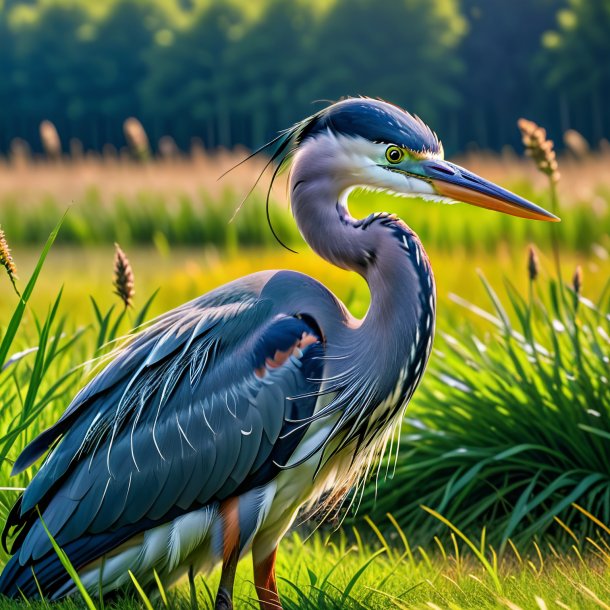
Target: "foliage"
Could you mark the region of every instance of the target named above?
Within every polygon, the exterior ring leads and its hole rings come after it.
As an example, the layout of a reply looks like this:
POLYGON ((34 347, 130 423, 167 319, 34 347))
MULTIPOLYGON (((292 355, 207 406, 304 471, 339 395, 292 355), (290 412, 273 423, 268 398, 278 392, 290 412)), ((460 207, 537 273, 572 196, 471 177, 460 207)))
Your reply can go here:
MULTIPOLYGON (((390 536, 384 537, 378 527, 371 522, 349 531, 341 531, 329 537, 317 533, 305 540, 296 532, 285 539, 280 549, 277 566, 280 593, 285 610, 310 610, 423 609, 449 607, 454 609, 515 608, 537 610, 548 607, 605 608, 603 600, 610 596, 607 539, 603 528, 592 538, 565 555, 559 555, 551 545, 512 546, 500 554, 487 544, 484 532, 477 538, 463 540, 455 535, 446 545, 438 539, 429 539, 424 546, 413 546, 402 530, 390 522, 390 536), (489 563, 489 568, 484 567, 483 559, 489 563)), ((188 585, 164 592, 168 603, 150 601, 154 593, 145 594, 134 579, 133 586, 126 587, 120 596, 97 607, 109 610, 135 610, 152 606, 172 610, 192 610, 188 585)), ((235 589, 236 608, 258 608, 248 559, 239 565, 235 589)), ((196 578, 198 608, 211 609, 219 577, 218 569, 210 576, 196 578)), ((80 610, 91 607, 81 598, 52 604, 58 610, 80 610)), ((0 600, 0 610, 13 610, 24 606, 21 602, 0 600)), ((31 602, 30 607, 39 610, 50 607, 44 602, 31 602)))
MULTIPOLYGON (((176 192, 174 197, 145 188, 131 195, 116 194, 109 202, 102 201, 101 185, 87 189, 82 198, 71 207, 58 238, 58 244, 95 245, 113 243, 148 245, 164 242, 171 246, 217 247, 233 253, 236 247, 275 246, 274 237, 265 222, 264 195, 256 190, 232 221, 240 197, 229 186, 213 197, 202 190, 193 194, 176 192)), ((389 202, 383 193, 355 192, 350 198, 350 206, 355 216, 362 217, 372 210, 391 208, 405 217, 430 251, 453 252, 458 250, 495 252, 499 244, 508 243, 517 248, 533 241, 542 247, 550 243, 548 227, 540 223, 532 223, 464 205, 451 206, 409 199, 389 202)), ((12 193, 0 198, 2 225, 14 245, 39 243, 45 239, 58 217, 65 212, 68 203, 48 193, 42 200, 26 205, 12 193)), ((593 244, 610 248, 610 191, 599 190, 597 211, 593 212, 587 202, 576 202, 562 213, 563 221, 558 228, 558 236, 566 249, 589 253, 593 244)), ((283 240, 302 250, 304 246, 288 209, 276 202, 272 207, 272 219, 274 227, 283 240)), ((548 206, 546 195, 537 192, 529 182, 520 182, 512 185, 513 190, 543 206, 548 206)))
POLYGON ((437 340, 437 351, 403 432, 393 477, 380 483, 376 494, 370 489, 364 509, 376 515, 391 511, 408 532, 415 532, 425 523, 418 506, 425 503, 465 529, 487 523, 490 540, 503 545, 509 538, 528 539, 539 536, 554 525, 554 536, 571 545, 565 524, 584 536, 592 523, 570 507, 574 501, 606 522, 610 522, 610 478, 607 459, 610 449, 610 385, 607 378, 610 355, 610 323, 608 293, 596 305, 579 295, 579 288, 560 287, 553 279, 539 286, 540 279, 532 282, 529 296, 524 297, 506 280, 506 306, 483 277, 493 310, 489 312, 455 297, 469 312, 489 323, 484 334, 465 324, 437 340))
MULTIPOLYGON (((541 38, 544 32, 552 27, 557 11, 563 7, 565 0, 468 0, 461 0, 461 8, 467 20, 469 30, 461 46, 460 58, 468 68, 467 73, 458 83, 458 93, 465 102, 458 109, 458 139, 475 142, 479 148, 503 146, 508 144, 517 145, 515 134, 511 128, 520 116, 534 116, 555 131, 558 125, 557 104, 546 88, 540 86, 541 77, 538 62, 541 51, 541 38)), ((566 125, 561 125, 562 130, 568 129, 566 125)), ((583 129, 583 125, 578 124, 578 129, 583 129)))
POLYGON ((545 33, 543 41, 545 48, 546 82, 548 86, 559 94, 566 113, 570 113, 577 126, 589 123, 592 128, 592 134, 595 139, 599 139, 606 133, 607 111, 607 101, 610 94, 610 72, 607 59, 609 53, 607 32, 610 27, 610 2, 604 1, 591 2, 587 0, 568 0, 567 7, 557 12, 557 21, 554 29, 545 33))
POLYGON ((419 113, 437 129, 449 151, 465 148, 475 137, 480 146, 496 148, 517 143, 517 135, 506 128, 519 116, 541 117, 551 133, 574 127, 595 143, 610 132, 602 111, 610 96, 606 57, 610 52, 606 29, 610 0, 522 0, 510 3, 499 0, 404 0, 382 3, 371 0, 328 0, 283 2, 278 0, 249 3, 232 0, 168 2, 164 0, 111 0, 100 4, 83 0, 35 0, 0 4, 0 150, 7 152, 14 137, 37 143, 38 126, 44 118, 55 122, 65 147, 77 133, 86 147, 100 150, 109 141, 116 149, 124 145, 121 127, 126 118, 135 115, 142 120, 154 145, 168 132, 185 149, 194 133, 208 146, 257 145, 314 110, 312 102, 357 94, 386 97, 419 113))

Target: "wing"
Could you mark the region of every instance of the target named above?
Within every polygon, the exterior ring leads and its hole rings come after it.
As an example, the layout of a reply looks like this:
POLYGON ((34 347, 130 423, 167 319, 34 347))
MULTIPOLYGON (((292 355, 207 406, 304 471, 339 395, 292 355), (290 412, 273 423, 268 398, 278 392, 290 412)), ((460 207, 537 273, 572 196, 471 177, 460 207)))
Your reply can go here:
MULTIPOLYGON (((25 449, 14 466, 17 472, 34 462, 51 444, 55 446, 9 516, 3 537, 4 542, 10 530, 18 532, 12 547, 21 566, 39 561, 53 551, 38 517, 37 506, 54 539, 64 548, 100 533, 117 532, 113 544, 195 508, 240 493, 271 480, 290 457, 307 428, 294 423, 313 414, 321 377, 324 349, 317 326, 311 319, 278 313, 271 300, 243 291, 219 291, 170 313, 135 338, 76 398, 55 426, 44 432, 25 449)), ((101 555, 96 546, 78 556, 81 566, 101 555)))

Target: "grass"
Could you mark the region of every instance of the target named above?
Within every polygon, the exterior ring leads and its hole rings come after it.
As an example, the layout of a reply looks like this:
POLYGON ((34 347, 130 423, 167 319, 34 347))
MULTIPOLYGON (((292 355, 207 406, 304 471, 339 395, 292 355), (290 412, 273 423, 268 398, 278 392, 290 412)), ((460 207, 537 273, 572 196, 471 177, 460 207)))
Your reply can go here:
MULTIPOLYGON (((506 320, 523 321, 524 302, 518 301, 520 310, 511 314, 495 311, 486 315, 480 335, 472 334, 466 358, 447 335, 439 349, 411 415, 431 422, 429 439, 418 438, 406 429, 397 475, 381 486, 376 506, 369 507, 378 526, 361 524, 367 508, 361 509, 358 529, 345 529, 331 535, 319 531, 304 543, 297 532, 283 545, 279 560, 280 589, 286 609, 309 608, 542 608, 546 607, 603 608, 610 595, 607 579, 610 565, 608 538, 603 526, 586 517, 589 526, 584 534, 570 527, 583 513, 567 502, 559 529, 566 533, 560 547, 555 535, 538 535, 536 543, 516 538, 516 546, 506 536, 505 525, 498 513, 480 513, 469 522, 472 506, 486 506, 475 485, 442 506, 426 493, 425 481, 433 481, 436 493, 448 493, 454 480, 442 479, 443 456, 452 452, 456 471, 467 472, 482 458, 480 452, 454 452, 463 440, 456 433, 468 434, 472 441, 483 437, 506 416, 500 404, 477 422, 482 411, 481 396, 460 395, 459 383, 446 385, 441 376, 449 374, 462 383, 493 381, 502 371, 509 381, 501 389, 510 397, 521 387, 513 382, 506 360, 507 344, 517 351, 528 344, 514 334, 532 338, 523 328, 506 328, 506 320), (402 528, 382 515, 386 507, 395 510, 398 519, 409 526, 402 528), (460 417, 470 408, 473 416, 465 420, 479 427, 466 429, 460 417), (435 453, 427 461, 414 454, 413 450, 435 453), (408 518, 396 506, 413 504, 408 518), (488 346, 484 361, 481 350, 483 340, 488 346), (425 511, 419 506, 424 501, 432 508, 425 511), (447 431, 446 437, 433 431, 447 431), (453 346, 448 359, 447 346, 453 346)), ((74 310, 63 303, 64 293, 52 299, 48 315, 37 322, 30 305, 26 308, 18 326, 7 325, 2 335, 5 354, 14 354, 9 367, 0 372, 0 401, 3 409, 0 427, 0 452, 8 458, 0 476, 0 485, 23 487, 31 477, 27 472, 14 480, 7 478, 10 462, 29 439, 55 419, 81 383, 87 369, 79 368, 107 339, 139 322, 141 311, 129 312, 116 327, 122 305, 109 314, 111 302, 80 306, 89 325, 79 329, 61 312, 74 310), (23 347, 39 346, 35 352, 23 352, 23 347)), ((575 312, 573 300, 560 306, 549 321, 540 313, 551 307, 544 291, 550 280, 541 275, 533 287, 532 307, 542 310, 529 318, 541 326, 536 333, 537 343, 554 330, 553 321, 558 314, 578 322, 586 340, 592 311, 580 302, 575 312)), ((539 433, 556 429, 544 411, 538 413, 534 403, 521 400, 518 406, 529 409, 514 435, 539 433)), ((246 560, 240 567, 236 592, 239 607, 255 607, 251 571, 246 560)), ((40 259, 34 269, 37 290, 51 274, 50 286, 57 288, 52 249, 43 271, 40 259)), ((212 608, 209 590, 214 592, 219 576, 217 572, 208 579, 198 578, 199 606, 212 608)), ((190 608, 187 586, 168 592, 168 606, 177 610, 190 608)), ((133 609, 146 605, 134 584, 114 607, 133 609)), ((499 484, 485 480, 487 464, 471 479, 491 497, 499 484)), ((0 514, 5 515, 16 495, 7 490, 0 495, 0 514)), ((111 295, 112 249, 108 249, 106 292, 111 295)), ((78 600, 58 604, 59 610, 87 607, 78 600)), ((469 316, 481 317, 481 312, 473 307, 455 303, 469 316)), ((527 288, 525 253, 517 266, 527 288)), ((532 468, 545 466, 549 460, 531 458, 532 468)), ((143 292, 135 306, 147 308, 148 304, 143 292)), ((34 296, 33 283, 22 292, 29 298, 34 296)), ((590 433, 580 429, 565 425, 568 433, 590 433)), ((15 604, 0 600, 0 608, 15 608, 15 604)), ((258 259, 249 263, 258 268, 267 261, 258 259)), ((584 451, 594 450, 575 436, 584 451)), ((463 319, 453 332, 468 328, 463 319)), ((505 470, 515 467, 509 460, 501 465, 505 470)), ((568 334, 558 340, 572 342, 574 337, 568 334)), ((358 302, 358 292, 345 297, 358 302)), ((524 439, 507 440, 517 447, 524 439)), ((137 278, 140 265, 132 260, 137 278)))
MULTIPOLYGON (((224 179, 216 179, 245 156, 245 152, 201 153, 173 160, 156 160, 144 163, 115 158, 90 157, 59 162, 33 161, 0 163, 0 205, 2 226, 11 237, 12 246, 43 243, 59 217, 71 206, 57 243, 92 246, 120 242, 124 248, 131 245, 184 246, 212 246, 234 252, 240 247, 267 247, 274 244, 273 236, 266 225, 264 207, 267 179, 262 180, 233 222, 229 222, 239 204, 255 182, 264 165, 262 160, 254 160, 237 168, 224 179)), ((523 247, 532 241, 544 248, 549 242, 549 233, 544 224, 528 222, 462 205, 448 207, 415 200, 388 201, 385 195, 356 193, 351 198, 354 213, 359 216, 390 207, 405 217, 429 249, 448 253, 460 247, 468 252, 495 252, 499 243, 510 243, 512 247, 523 247)), ((559 186, 564 202, 563 221, 558 237, 566 249, 587 253, 598 248, 610 250, 610 184, 605 167, 608 161, 608 152, 579 161, 562 161, 563 179, 559 186)), ((537 177, 518 158, 479 155, 461 160, 465 165, 544 206, 550 206, 548 195, 537 177)), ((302 249, 302 242, 288 211, 285 180, 280 180, 273 192, 272 218, 278 234, 288 243, 302 249)))
MULTIPOLYGON (((358 529, 337 532, 330 536, 318 532, 305 541, 297 531, 286 538, 280 548, 277 567, 281 597, 286 610, 425 608, 475 609, 480 608, 538 609, 545 608, 607 608, 606 600, 610 597, 610 556, 606 538, 600 534, 565 554, 560 554, 550 545, 510 546, 505 553, 498 554, 485 541, 485 535, 465 541, 456 536, 450 537, 446 543, 434 538, 419 546, 411 545, 402 531, 390 524, 391 534, 385 539, 376 526, 363 525, 358 529)), ((247 558, 239 565, 235 591, 236 608, 257 608, 250 563, 247 558)), ((104 606, 128 610, 147 607, 149 596, 140 594, 135 584, 125 589, 121 598, 104 606)), ((209 578, 196 577, 199 608, 213 608, 212 600, 219 578, 218 569, 209 578)), ((168 607, 174 610, 191 609, 188 586, 184 585, 166 592, 168 607)), ((59 610, 91 608, 84 600, 75 599, 52 605, 59 610)), ((16 608, 16 603, 0 599, 0 610, 16 608)), ((153 607, 166 607, 158 595, 152 602, 153 607)), ((30 603, 31 608, 49 608, 42 603, 30 603)))
MULTIPOLYGON (((439 286, 440 335, 429 371, 410 411, 395 475, 369 491, 354 527, 331 534, 320 530, 303 542, 304 527, 284 542, 277 570, 285 608, 609 608, 610 516, 608 354, 608 295, 603 289, 610 274, 607 201, 601 185, 596 191, 602 202, 593 215, 590 206, 574 204, 565 211, 561 237, 565 293, 544 270, 553 264, 541 254, 543 271, 531 287, 528 282, 526 244, 533 236, 546 251, 551 242, 547 225, 537 225, 463 207, 444 207, 356 194, 355 210, 409 206, 404 215, 421 235, 431 255, 439 286), (569 292, 569 278, 577 262, 585 267, 583 292, 594 304, 569 292), (504 295, 494 292, 504 275, 511 278, 504 295), (477 281, 474 266, 480 266, 490 283, 477 281), (491 299, 489 312, 480 308, 484 298, 491 299), (374 517, 366 526, 362 520, 367 511, 374 517)), ((231 279, 262 268, 292 267, 319 277, 361 316, 369 302, 365 283, 306 254, 296 256, 264 246, 252 229, 265 233, 260 196, 233 225, 226 225, 236 198, 228 191, 182 199, 163 192, 142 196, 137 183, 117 208, 115 194, 91 190, 96 203, 69 212, 57 237, 65 246, 51 248, 53 234, 40 258, 26 245, 39 240, 62 205, 48 200, 44 211, 37 196, 1 218, 9 240, 18 239, 13 254, 20 276, 33 278, 22 289, 23 297, 13 296, 7 279, 0 307, 0 487, 27 486, 31 472, 9 479, 10 464, 29 440, 58 417, 91 369, 90 359, 103 351, 102 345, 141 321, 231 279), (135 310, 126 310, 112 292, 112 246, 118 235, 127 244, 144 243, 147 249, 126 248, 136 277, 135 310), (199 251, 176 248, 191 239, 207 246, 199 251), (159 285, 164 288, 152 301, 148 298, 159 285), (244 243, 260 247, 245 251, 244 243), (93 304, 84 295, 96 295, 93 304)), ((255 607, 251 570, 243 561, 236 589, 238 607, 255 607)), ((135 583, 113 607, 138 608, 151 603, 135 583)), ((209 608, 219 573, 198 581, 199 605, 209 608)), ((168 592, 169 608, 190 608, 187 588, 168 592)), ((520 193, 545 200, 535 177, 522 182, 520 193)), ((17 491, 0 491, 0 520, 6 516, 17 491)), ((99 160, 83 160, 81 166, 108 177, 99 160)), ((279 232, 298 242, 292 224, 279 222, 279 232)), ((167 167, 133 166, 150 178, 167 167)), ((61 610, 87 606, 75 599, 58 605, 61 610)), ((191 167, 194 160, 177 162, 173 175, 191 167)), ((22 171, 46 173, 46 164, 33 164, 22 171)), ((116 177, 127 168, 112 162, 116 177)), ((289 218, 276 207, 273 218, 289 218)), ((0 610, 16 604, 0 600, 0 610)), ((163 600, 153 600, 152 607, 163 607, 163 600)))
MULTIPOLYGON (((274 245, 274 239, 265 222, 264 197, 258 193, 253 194, 232 223, 231 219, 240 200, 240 195, 230 187, 214 198, 203 191, 194 196, 182 194, 176 204, 171 204, 160 194, 147 191, 136 192, 131 198, 120 195, 109 205, 103 204, 97 189, 88 190, 82 200, 73 203, 58 243, 78 245, 100 245, 117 241, 125 245, 212 246, 234 252, 240 247, 268 247, 274 245)), ((429 248, 449 253, 460 247, 469 252, 481 251, 494 252, 501 242, 523 247, 532 241, 542 246, 549 244, 549 233, 544 225, 479 210, 464 205, 452 206, 414 200, 388 200, 386 196, 373 193, 355 193, 351 198, 353 212, 360 217, 372 210, 386 209, 388 205, 404 216, 429 248)), ((14 244, 35 244, 45 240, 55 221, 66 210, 67 202, 47 195, 38 205, 24 206, 18 197, 1 200, 2 224, 14 244)), ((610 250, 610 191, 593 213, 589 205, 578 203, 565 211, 559 237, 567 249, 588 253, 593 245, 610 250)), ((274 227, 282 239, 298 249, 305 247, 287 209, 274 203, 272 214, 274 227)), ((516 189, 521 194, 548 208, 547 200, 525 183, 516 189)))
POLYGON ((408 414, 401 441, 393 476, 368 492, 363 508, 378 515, 391 511, 408 532, 416 532, 425 522, 418 505, 424 502, 464 528, 492 523, 489 539, 502 547, 509 538, 529 540, 547 531, 564 545, 573 543, 565 525, 584 538, 593 522, 581 512, 572 510, 571 504, 577 502, 606 522, 610 522, 610 474, 607 467, 610 448, 610 388, 607 365, 610 360, 610 324, 608 292, 595 304, 569 287, 563 289, 554 281, 532 281, 528 297, 522 296, 509 281, 505 281, 506 296, 500 297, 482 276, 491 306, 487 311, 453 295, 459 305, 486 322, 480 330, 465 324, 437 337, 435 354, 425 381, 408 414))

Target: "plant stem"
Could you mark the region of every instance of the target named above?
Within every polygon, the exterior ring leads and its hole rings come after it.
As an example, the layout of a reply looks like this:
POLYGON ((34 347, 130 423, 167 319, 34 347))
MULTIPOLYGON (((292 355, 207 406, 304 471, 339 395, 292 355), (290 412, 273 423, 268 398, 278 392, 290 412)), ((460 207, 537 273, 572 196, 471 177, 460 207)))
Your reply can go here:
MULTIPOLYGON (((563 296, 563 283, 561 271, 560 254, 559 243, 557 231, 557 228, 553 222, 550 227, 552 247, 556 272, 560 288, 560 292, 563 296)), ((558 199, 556 187, 556 184, 552 177, 549 177, 551 204, 552 213, 558 217, 558 199)))

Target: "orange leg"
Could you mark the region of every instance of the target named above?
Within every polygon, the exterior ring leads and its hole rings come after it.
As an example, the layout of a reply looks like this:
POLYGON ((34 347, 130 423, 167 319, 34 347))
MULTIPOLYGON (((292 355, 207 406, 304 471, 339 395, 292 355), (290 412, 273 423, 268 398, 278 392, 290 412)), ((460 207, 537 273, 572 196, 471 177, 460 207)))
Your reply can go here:
POLYGON ((233 610, 233 590, 234 582, 239 556, 239 543, 240 535, 238 515, 238 498, 230 498, 222 503, 220 510, 223 520, 224 539, 223 540, 223 562, 220 583, 215 602, 215 610, 233 610))
POLYGON ((254 581, 261 608, 261 610, 282 610, 282 608, 278 592, 275 574, 275 566, 277 547, 264 559, 259 563, 254 565, 254 581))

